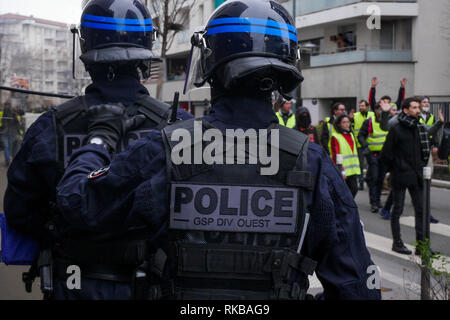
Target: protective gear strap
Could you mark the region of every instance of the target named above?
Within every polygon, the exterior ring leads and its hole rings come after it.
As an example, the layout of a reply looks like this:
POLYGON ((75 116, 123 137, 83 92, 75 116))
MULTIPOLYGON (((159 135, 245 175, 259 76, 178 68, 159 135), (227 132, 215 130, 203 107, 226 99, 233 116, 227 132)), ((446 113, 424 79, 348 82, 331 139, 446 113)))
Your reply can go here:
POLYGON ((291 268, 306 274, 312 275, 316 266, 316 261, 298 254, 294 251, 286 248, 269 248, 249 246, 234 245, 193 244, 179 243, 178 248, 178 270, 184 277, 191 273, 223 273, 223 277, 228 277, 232 273, 236 275, 245 274, 248 280, 248 274, 252 274, 258 277, 279 270, 279 276, 284 279, 289 273, 291 268))
POLYGON ((137 110, 146 116, 150 120, 156 123, 158 126, 166 124, 170 114, 170 106, 147 95, 142 95, 134 102, 141 107, 137 110))
POLYGON ((87 110, 87 106, 85 96, 78 96, 58 106, 53 108, 55 116, 59 121, 62 126, 64 126, 79 116, 79 113, 87 110))
POLYGON ((68 239, 60 242, 60 247, 63 253, 79 263, 94 264, 111 264, 134 265, 139 265, 147 258, 147 245, 145 240, 130 240, 125 242, 120 240, 102 243, 68 239))

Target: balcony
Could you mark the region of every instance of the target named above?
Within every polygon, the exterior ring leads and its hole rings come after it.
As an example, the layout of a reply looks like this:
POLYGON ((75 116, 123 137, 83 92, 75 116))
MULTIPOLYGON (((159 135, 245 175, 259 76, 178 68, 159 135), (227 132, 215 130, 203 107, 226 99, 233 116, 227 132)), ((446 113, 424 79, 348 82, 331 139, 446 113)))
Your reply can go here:
POLYGON ((362 47, 354 47, 344 52, 319 53, 310 57, 309 66, 307 65, 304 67, 319 67, 337 65, 355 63, 380 62, 412 62, 412 50, 399 50, 385 49, 362 47))
MULTIPOLYGON (((345 20, 371 16, 374 12, 370 7, 376 4, 381 12, 383 17, 413 17, 418 16, 418 7, 417 0, 380 0, 382 1, 368 0, 296 0, 296 28, 303 28, 308 27, 345 20)), ((280 3, 292 14, 293 10, 293 0, 280 3)))

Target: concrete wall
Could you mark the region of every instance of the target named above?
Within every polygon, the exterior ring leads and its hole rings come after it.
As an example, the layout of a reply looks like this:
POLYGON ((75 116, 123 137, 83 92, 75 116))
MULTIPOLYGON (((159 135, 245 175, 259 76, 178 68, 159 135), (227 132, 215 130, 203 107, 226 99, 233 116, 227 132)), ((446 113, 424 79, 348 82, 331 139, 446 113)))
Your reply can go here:
POLYGON ((360 63, 307 69, 302 70, 305 79, 302 85, 302 98, 306 99, 321 98, 350 97, 355 97, 358 99, 368 99, 371 78, 375 76, 379 78, 379 84, 377 88, 377 97, 387 94, 396 100, 401 78, 405 77, 409 79, 406 89, 406 95, 412 95, 414 88, 414 63, 360 63))
POLYGON ((417 62, 415 68, 415 93, 419 95, 425 95, 446 97, 450 102, 450 1, 446 0, 436 0, 432 1, 426 0, 418 0, 419 10, 419 15, 413 24, 413 48, 414 58, 417 62))

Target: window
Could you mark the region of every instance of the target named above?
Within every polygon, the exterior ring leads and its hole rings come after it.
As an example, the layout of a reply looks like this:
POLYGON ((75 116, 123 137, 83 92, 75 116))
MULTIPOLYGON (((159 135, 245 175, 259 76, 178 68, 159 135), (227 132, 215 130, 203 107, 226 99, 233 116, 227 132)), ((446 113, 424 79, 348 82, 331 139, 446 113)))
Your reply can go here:
POLYGON ((395 38, 394 34, 395 30, 395 22, 393 21, 382 21, 381 23, 380 38, 380 49, 385 50, 390 50, 394 49, 395 38))
POLYGON ((167 79, 170 81, 181 80, 185 80, 186 75, 189 56, 190 55, 185 55, 187 56, 172 58, 168 58, 167 61, 167 79))
POLYGON ((354 24, 350 25, 338 26, 338 34, 336 37, 337 40, 336 43, 338 47, 338 52, 341 51, 345 51, 356 50, 357 45, 356 36, 356 26, 357 25, 354 24))
POLYGON ((315 38, 317 39, 312 39, 304 41, 299 42, 301 57, 301 68, 308 67, 310 66, 310 60, 311 56, 317 55, 321 53, 321 49, 323 46, 323 38, 315 38))

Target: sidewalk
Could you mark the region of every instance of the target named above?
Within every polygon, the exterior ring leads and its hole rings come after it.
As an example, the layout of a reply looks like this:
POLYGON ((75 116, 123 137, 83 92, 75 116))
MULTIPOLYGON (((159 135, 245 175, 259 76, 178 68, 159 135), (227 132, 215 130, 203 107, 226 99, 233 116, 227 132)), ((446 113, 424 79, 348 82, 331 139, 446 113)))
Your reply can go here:
POLYGON ((441 180, 433 179, 432 180, 432 186, 435 187, 446 188, 450 189, 450 181, 441 180))

